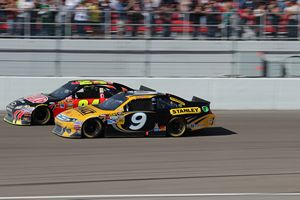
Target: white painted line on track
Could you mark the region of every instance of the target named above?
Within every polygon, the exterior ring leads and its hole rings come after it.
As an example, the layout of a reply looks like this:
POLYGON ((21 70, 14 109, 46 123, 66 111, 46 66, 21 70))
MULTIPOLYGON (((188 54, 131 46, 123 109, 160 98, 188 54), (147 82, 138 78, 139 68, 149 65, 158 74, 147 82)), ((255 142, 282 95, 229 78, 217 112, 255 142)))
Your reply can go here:
POLYGON ((0 200, 15 200, 36 199, 67 199, 82 198, 87 199, 98 198, 140 198, 171 197, 197 197, 222 196, 226 197, 227 196, 300 196, 300 193, 198 193, 200 194, 194 193, 196 194, 134 194, 114 195, 75 195, 55 196, 25 196, 5 197, 0 197, 0 200))

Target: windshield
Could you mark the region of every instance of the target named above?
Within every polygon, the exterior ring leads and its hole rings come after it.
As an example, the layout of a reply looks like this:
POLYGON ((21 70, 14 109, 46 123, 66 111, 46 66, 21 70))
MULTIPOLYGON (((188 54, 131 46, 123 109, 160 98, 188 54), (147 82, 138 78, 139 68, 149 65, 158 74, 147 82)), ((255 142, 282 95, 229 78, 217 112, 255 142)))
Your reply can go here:
POLYGON ((75 91, 77 91, 80 86, 81 85, 69 83, 66 83, 66 84, 62 86, 56 90, 49 94, 49 96, 55 97, 53 98, 63 99, 69 96, 75 91))
POLYGON ((122 93, 119 93, 113 96, 107 100, 102 103, 98 105, 95 106, 103 110, 114 110, 116 109, 123 103, 127 100, 126 95, 127 97, 126 93, 120 92, 122 93))

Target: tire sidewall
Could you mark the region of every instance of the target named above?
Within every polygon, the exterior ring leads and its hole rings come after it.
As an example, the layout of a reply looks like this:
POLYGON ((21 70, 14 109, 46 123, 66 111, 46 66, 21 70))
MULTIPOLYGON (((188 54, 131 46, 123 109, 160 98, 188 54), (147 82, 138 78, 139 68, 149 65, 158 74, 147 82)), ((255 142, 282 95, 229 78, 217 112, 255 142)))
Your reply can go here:
POLYGON ((32 125, 45 125, 50 123, 53 117, 52 118, 52 113, 50 109, 49 108, 45 106, 40 106, 42 107, 38 107, 33 111, 32 116, 32 120, 31 118, 32 125), (47 112, 47 116, 46 116, 44 121, 36 119, 36 116, 38 112, 41 112, 41 110, 45 110, 47 112))
POLYGON ((171 137, 179 137, 183 136, 186 132, 187 131, 187 127, 186 120, 184 118, 180 117, 175 117, 171 119, 170 119, 167 125, 167 135, 171 137), (182 124, 184 129, 183 130, 182 132, 178 134, 170 132, 171 131, 170 128, 171 123, 175 123, 174 122, 180 123, 182 124))
POLYGON ((103 137, 104 135, 104 126, 100 119, 91 118, 93 119, 89 119, 85 122, 84 123, 82 127, 82 137, 87 138, 94 138, 103 137), (85 130, 88 123, 96 123, 99 128, 99 130, 96 134, 96 132, 94 132, 94 135, 91 135, 87 134, 85 130))

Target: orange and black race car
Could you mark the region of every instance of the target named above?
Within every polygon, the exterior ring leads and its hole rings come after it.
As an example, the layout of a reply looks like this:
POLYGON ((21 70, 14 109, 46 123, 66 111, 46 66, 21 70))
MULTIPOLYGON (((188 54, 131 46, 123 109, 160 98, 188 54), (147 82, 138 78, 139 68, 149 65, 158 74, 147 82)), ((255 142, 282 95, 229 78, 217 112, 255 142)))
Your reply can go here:
POLYGON ((98 104, 104 101, 114 95, 122 91, 129 91, 133 89, 118 83, 108 82, 101 80, 74 80, 68 82, 56 90, 49 94, 39 94, 18 99, 7 105, 6 110, 6 114, 4 120, 9 123, 17 125, 43 125, 48 124, 54 121, 54 117, 60 113, 66 110, 80 106, 86 106, 90 104, 98 104))
POLYGON ((199 130, 213 125, 215 116, 210 109, 210 102, 193 96, 192 102, 173 95, 160 93, 153 91, 129 91, 127 92, 121 92, 113 96, 106 101, 98 105, 91 105, 84 107, 80 107, 60 113, 55 119, 55 125, 53 132, 60 136, 70 138, 80 138, 84 137, 91 138, 107 136, 115 137, 142 136, 161 136, 163 135, 177 137, 184 135, 188 131, 199 130))

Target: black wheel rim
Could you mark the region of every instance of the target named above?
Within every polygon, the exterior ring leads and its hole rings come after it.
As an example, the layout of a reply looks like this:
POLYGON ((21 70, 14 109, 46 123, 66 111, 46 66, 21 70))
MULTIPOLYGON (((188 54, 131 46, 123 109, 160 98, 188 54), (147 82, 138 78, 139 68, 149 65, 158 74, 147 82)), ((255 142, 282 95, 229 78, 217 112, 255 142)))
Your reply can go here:
POLYGON ((47 113, 48 114, 46 110, 42 109, 44 110, 40 110, 38 113, 37 111, 36 118, 39 122, 40 121, 45 121, 47 117, 47 113))
POLYGON ((87 137, 96 137, 101 130, 101 125, 99 124, 100 123, 94 120, 89 120, 91 121, 87 121, 84 127, 84 132, 87 137))
POLYGON ((35 124, 44 124, 48 123, 49 119, 50 121, 50 116, 49 116, 50 114, 48 109, 47 109, 41 108, 43 109, 38 109, 34 114, 34 120, 35 124))
POLYGON ((185 125, 183 121, 178 119, 176 120, 171 121, 171 123, 169 125, 169 133, 174 136, 181 135, 185 130, 185 125))

